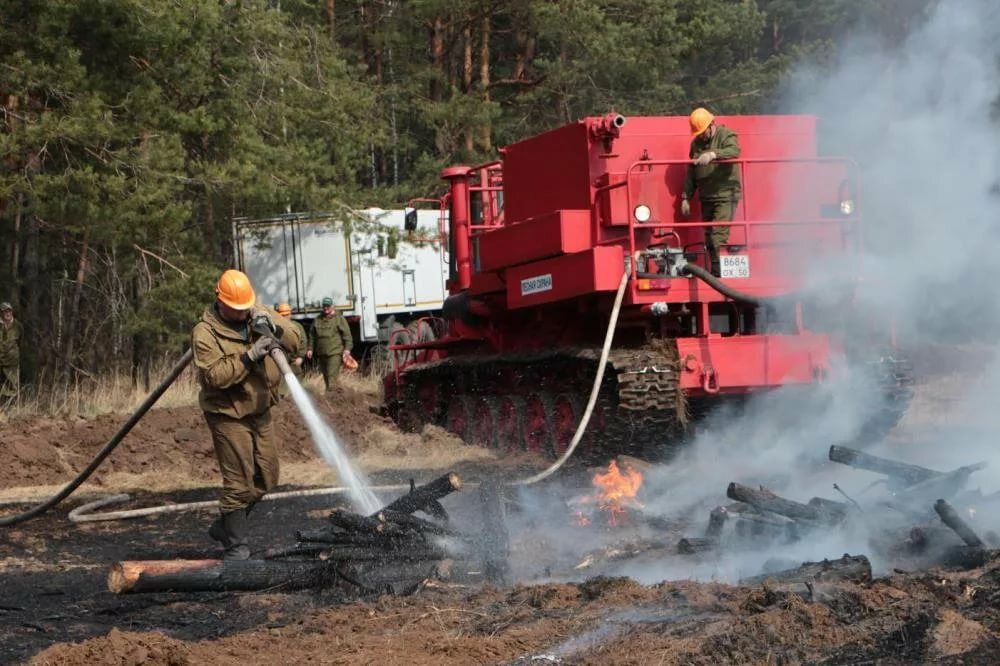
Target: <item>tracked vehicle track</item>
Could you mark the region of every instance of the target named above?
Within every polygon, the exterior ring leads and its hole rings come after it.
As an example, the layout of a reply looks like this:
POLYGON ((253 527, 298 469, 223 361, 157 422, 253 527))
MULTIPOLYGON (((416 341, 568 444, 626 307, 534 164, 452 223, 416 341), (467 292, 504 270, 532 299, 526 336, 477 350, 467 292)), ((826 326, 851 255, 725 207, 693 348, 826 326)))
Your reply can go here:
MULTIPOLYGON (((456 356, 405 370, 403 398, 389 409, 403 429, 417 430, 426 423, 442 426, 471 443, 510 452, 531 450, 555 458, 563 452, 574 434, 597 371, 600 349, 586 348, 485 356, 456 356)), ((642 348, 612 350, 593 416, 578 451, 582 457, 606 460, 608 456, 623 453, 661 457, 670 453, 682 438, 687 420, 686 405, 679 384, 679 358, 674 340, 657 340, 642 348)))

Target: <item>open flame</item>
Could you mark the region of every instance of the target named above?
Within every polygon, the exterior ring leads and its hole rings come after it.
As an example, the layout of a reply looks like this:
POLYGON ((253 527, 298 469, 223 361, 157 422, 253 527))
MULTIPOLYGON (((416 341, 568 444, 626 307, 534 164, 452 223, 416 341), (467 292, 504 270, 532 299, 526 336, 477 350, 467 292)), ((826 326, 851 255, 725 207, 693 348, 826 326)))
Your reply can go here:
MULTIPOLYGON (((617 461, 612 460, 609 464, 606 472, 597 472, 591 481, 595 489, 593 493, 576 499, 574 503, 584 505, 596 505, 597 509, 607 515, 607 524, 613 527, 617 526, 628 508, 641 508, 642 504, 635 499, 644 479, 641 473, 626 463, 624 471, 619 468, 617 461)), ((581 509, 575 512, 577 525, 586 526, 592 521, 590 515, 581 509)))

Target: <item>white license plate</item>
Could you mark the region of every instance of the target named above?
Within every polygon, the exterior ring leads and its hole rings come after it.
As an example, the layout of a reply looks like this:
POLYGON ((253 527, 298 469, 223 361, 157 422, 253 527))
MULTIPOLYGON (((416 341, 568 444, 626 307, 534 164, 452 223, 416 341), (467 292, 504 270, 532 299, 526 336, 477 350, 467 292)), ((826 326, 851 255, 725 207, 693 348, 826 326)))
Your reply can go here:
POLYGON ((721 278, 750 278, 750 268, 749 255, 722 255, 720 258, 721 278))

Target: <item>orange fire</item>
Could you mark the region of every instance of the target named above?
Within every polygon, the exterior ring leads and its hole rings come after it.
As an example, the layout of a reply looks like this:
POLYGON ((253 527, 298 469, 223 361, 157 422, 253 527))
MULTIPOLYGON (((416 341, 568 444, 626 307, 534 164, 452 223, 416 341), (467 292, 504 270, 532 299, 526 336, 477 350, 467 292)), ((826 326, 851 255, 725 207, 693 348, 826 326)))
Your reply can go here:
MULTIPOLYGON (((577 499, 575 503, 588 505, 596 504, 599 510, 607 514, 607 524, 613 527, 619 524, 621 515, 626 513, 626 507, 641 508, 642 504, 637 501, 636 496, 643 482, 642 473, 626 464, 624 473, 620 470, 616 461, 612 460, 609 464, 607 472, 596 473, 591 481, 596 489, 594 493, 577 499)), ((588 526, 591 521, 589 516, 581 510, 574 512, 578 526, 588 526)))

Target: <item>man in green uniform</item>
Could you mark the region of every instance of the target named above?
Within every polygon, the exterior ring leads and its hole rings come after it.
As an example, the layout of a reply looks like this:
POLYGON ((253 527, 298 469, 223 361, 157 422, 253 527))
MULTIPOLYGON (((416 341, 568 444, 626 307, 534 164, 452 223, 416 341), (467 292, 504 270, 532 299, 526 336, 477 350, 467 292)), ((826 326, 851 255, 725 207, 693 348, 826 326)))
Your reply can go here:
MULTIPOLYGON (((303 375, 302 367, 304 362, 307 349, 308 341, 303 327, 295 320, 291 318, 292 310, 291 306, 287 303, 280 303, 275 311, 284 319, 288 326, 294 328, 299 340, 299 342, 294 351, 290 351, 287 356, 293 373, 300 382, 303 375)), ((281 393, 282 397, 288 396, 288 391, 286 383, 282 380, 281 393)), ((281 324, 285 327, 285 322, 281 324)))
POLYGON ((307 358, 315 359, 324 377, 326 392, 335 390, 344 355, 349 355, 353 346, 353 342, 348 322, 334 307, 332 298, 327 297, 322 300, 323 315, 315 320, 309 334, 309 342, 306 354, 307 358))
POLYGON ((272 309, 256 305, 255 293, 246 275, 237 270, 226 270, 220 278, 216 288, 217 301, 206 310, 192 332, 192 348, 200 385, 199 402, 210 430, 223 481, 219 516, 209 529, 209 535, 225 547, 224 559, 248 559, 251 551, 246 543, 247 520, 254 505, 279 482, 279 462, 270 410, 278 401, 277 391, 282 378, 279 368, 269 353, 278 344, 286 349, 294 349, 299 341, 294 327, 286 326, 272 309), (269 331, 266 335, 257 332, 253 322, 262 322, 269 331))
POLYGON ((19 392, 19 345, 23 332, 22 324, 14 319, 12 305, 8 302, 2 302, 0 306, 0 404, 5 405, 16 400, 19 392))
MULTIPOLYGON (((697 190, 701 203, 703 222, 731 222, 741 195, 740 168, 736 163, 717 164, 717 160, 730 160, 738 158, 741 153, 737 135, 730 129, 715 123, 713 114, 703 108, 697 108, 691 114, 689 120, 693 139, 690 146, 689 156, 693 161, 688 167, 681 203, 681 215, 686 220, 690 215, 690 199, 697 190)), ((711 263, 711 271, 716 276, 720 275, 719 249, 728 241, 730 230, 728 226, 706 227, 705 234, 706 251, 711 263)))

